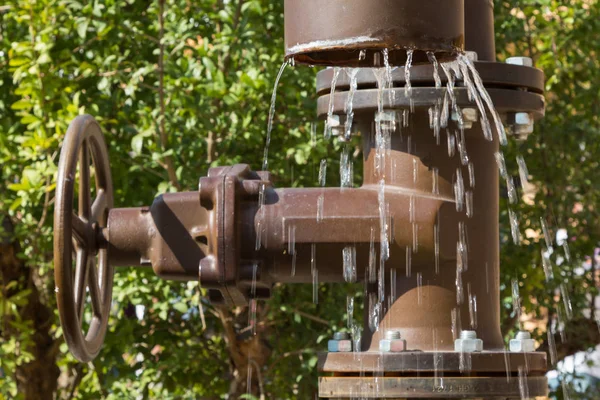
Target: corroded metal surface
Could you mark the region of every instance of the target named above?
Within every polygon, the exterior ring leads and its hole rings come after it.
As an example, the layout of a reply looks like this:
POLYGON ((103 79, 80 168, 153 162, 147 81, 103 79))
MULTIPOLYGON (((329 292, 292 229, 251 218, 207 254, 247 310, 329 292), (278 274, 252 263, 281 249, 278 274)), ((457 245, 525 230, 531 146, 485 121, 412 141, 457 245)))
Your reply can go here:
POLYGON ((542 376, 526 377, 522 381, 515 377, 509 380, 504 377, 446 377, 442 378, 428 377, 379 377, 320 377, 319 382, 319 398, 333 398, 337 399, 356 398, 382 399, 417 398, 425 399, 450 398, 458 399, 477 398, 519 399, 523 398, 523 393, 527 393, 527 398, 533 398, 547 395, 548 391, 546 378, 542 376))
POLYGON ((286 56, 294 58, 297 62, 316 65, 372 66, 378 62, 383 66, 383 59, 378 57, 381 49, 389 49, 389 64, 394 65, 403 65, 406 59, 406 49, 416 49, 414 59, 415 63, 428 61, 424 51, 434 51, 440 59, 451 58, 453 54, 464 46, 464 0, 428 0, 426 5, 412 0, 285 0, 285 38, 286 56), (360 57, 361 50, 365 52, 364 57, 360 57))
POLYGON ((64 337, 74 356, 82 362, 91 361, 98 353, 103 343, 109 317, 112 294, 113 278, 113 269, 108 261, 106 245, 98 239, 100 230, 106 226, 108 213, 113 203, 113 191, 106 146, 98 123, 88 114, 76 118, 70 125, 66 134, 61 152, 57 179, 54 218, 54 257, 55 279, 57 303, 64 337), (86 333, 83 332, 84 309, 88 289, 91 300, 92 318, 86 333), (92 199, 92 180, 95 180, 96 197, 92 199), (74 204, 74 197, 77 192, 78 208, 74 204))

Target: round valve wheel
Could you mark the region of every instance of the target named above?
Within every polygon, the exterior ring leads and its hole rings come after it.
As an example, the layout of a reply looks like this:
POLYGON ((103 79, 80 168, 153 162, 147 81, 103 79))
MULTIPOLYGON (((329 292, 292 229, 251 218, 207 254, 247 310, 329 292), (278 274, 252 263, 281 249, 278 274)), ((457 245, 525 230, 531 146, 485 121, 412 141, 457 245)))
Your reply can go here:
POLYGON ((107 150, 99 125, 90 114, 76 117, 68 128, 61 151, 56 188, 54 223, 54 256, 56 295, 64 337, 73 355, 82 362, 91 361, 99 352, 103 343, 108 321, 111 304, 113 280, 113 270, 108 261, 107 245, 101 238, 101 231, 106 225, 109 211, 113 204, 113 192, 107 150), (86 311, 85 303, 89 296, 91 308, 86 311), (95 189, 92 185, 92 178, 95 182, 95 189))

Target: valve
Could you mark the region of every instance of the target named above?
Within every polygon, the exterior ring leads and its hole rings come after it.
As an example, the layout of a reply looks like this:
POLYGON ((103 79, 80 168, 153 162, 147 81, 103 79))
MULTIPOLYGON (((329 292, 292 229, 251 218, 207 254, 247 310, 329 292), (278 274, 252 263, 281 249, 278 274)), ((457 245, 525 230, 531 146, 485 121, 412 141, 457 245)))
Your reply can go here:
POLYGON ((107 327, 111 304, 113 281, 113 270, 108 259, 107 245, 102 239, 101 230, 107 226, 108 213, 113 205, 113 190, 106 145, 98 123, 89 114, 76 117, 67 130, 60 157, 56 187, 54 218, 54 267, 57 303, 64 336, 69 348, 77 359, 83 362, 91 361, 99 352, 102 346, 107 327), (91 320, 85 333, 83 326, 85 316, 86 300, 89 295, 91 305, 91 320), (92 177, 95 184, 95 197, 92 201, 92 177))

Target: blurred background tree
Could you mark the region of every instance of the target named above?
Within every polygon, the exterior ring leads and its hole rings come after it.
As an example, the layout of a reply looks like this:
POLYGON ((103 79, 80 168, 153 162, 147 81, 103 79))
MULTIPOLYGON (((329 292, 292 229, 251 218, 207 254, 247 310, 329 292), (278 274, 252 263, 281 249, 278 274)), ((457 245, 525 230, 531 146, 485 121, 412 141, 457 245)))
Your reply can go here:
MULTIPOLYGON (((319 286, 319 303, 314 305, 311 285, 278 285, 271 300, 259 305, 256 336, 248 335, 248 310, 214 308, 203 297, 197 282, 175 283, 162 281, 143 269, 122 269, 116 273, 113 311, 104 349, 94 362, 82 365, 71 357, 63 341, 55 303, 52 262, 53 192, 60 146, 69 122, 80 113, 92 113, 101 124, 109 146, 117 207, 147 205, 157 193, 196 189, 198 180, 212 166, 244 162, 258 170, 261 166, 272 84, 283 60, 283 1, 262 0, 157 0, 150 2, 127 0, 9 0, 0 5, 0 218, 3 222, 0 246, 0 397, 33 399, 108 398, 237 398, 247 393, 268 398, 314 398, 317 382, 316 355, 333 331, 346 326, 346 296, 357 297, 356 319, 361 320, 361 286, 319 286)), ((510 334, 517 324, 511 304, 511 280, 518 279, 525 313, 539 323, 536 332, 543 346, 547 346, 546 328, 563 305, 556 296, 559 285, 545 283, 541 267, 540 218, 546 219, 553 233, 566 228, 572 261, 557 264, 569 292, 574 323, 566 323, 564 344, 557 335, 559 358, 599 343, 593 303, 599 281, 594 250, 598 244, 599 217, 596 210, 598 186, 593 174, 598 167, 599 89, 600 8, 596 0, 540 1, 496 1, 498 51, 500 61, 511 55, 529 55, 547 74, 548 115, 526 142, 511 142, 506 157, 512 161, 519 152, 526 156, 536 200, 515 209, 521 216, 524 244, 511 245, 506 203, 503 208, 502 276, 505 334, 510 334)), ((279 87, 269 165, 278 186, 316 186, 320 159, 329 158, 328 185, 338 185, 339 144, 325 141, 316 122, 315 68, 287 68, 279 87)), ((355 153, 357 170, 361 155, 355 153)))

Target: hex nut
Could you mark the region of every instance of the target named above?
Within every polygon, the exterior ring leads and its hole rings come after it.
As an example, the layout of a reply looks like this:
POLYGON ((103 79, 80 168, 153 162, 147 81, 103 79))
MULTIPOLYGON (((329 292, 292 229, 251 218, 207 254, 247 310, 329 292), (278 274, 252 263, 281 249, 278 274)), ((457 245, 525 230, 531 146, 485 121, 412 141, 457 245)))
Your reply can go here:
POLYGON ((459 338, 455 340, 455 352, 461 352, 466 353, 479 352, 483 351, 483 341, 477 338, 475 331, 462 331, 459 338))
POLYGON ((515 339, 511 339, 509 343, 509 348, 511 352, 535 352, 535 340, 531 339, 531 335, 527 332, 521 331, 516 335, 515 339))
POLYGON ((382 352, 404 352, 407 348, 406 344, 406 340, 402 339, 381 339, 379 342, 379 350, 382 352))
MULTIPOLYGON (((461 111, 463 123, 463 129, 472 129, 473 123, 478 121, 479 115, 477 109, 473 108, 463 108, 461 111)), ((454 122, 458 121, 458 117, 456 112, 452 111, 451 118, 454 122)))
POLYGON ((347 339, 343 339, 345 340, 329 340, 328 343, 328 351, 331 352, 351 352, 352 350, 352 341, 347 339))
POLYGON ((506 63, 508 64, 525 66, 529 67, 533 67, 533 59, 529 57, 520 56, 516 57, 510 57, 506 59, 506 63))

